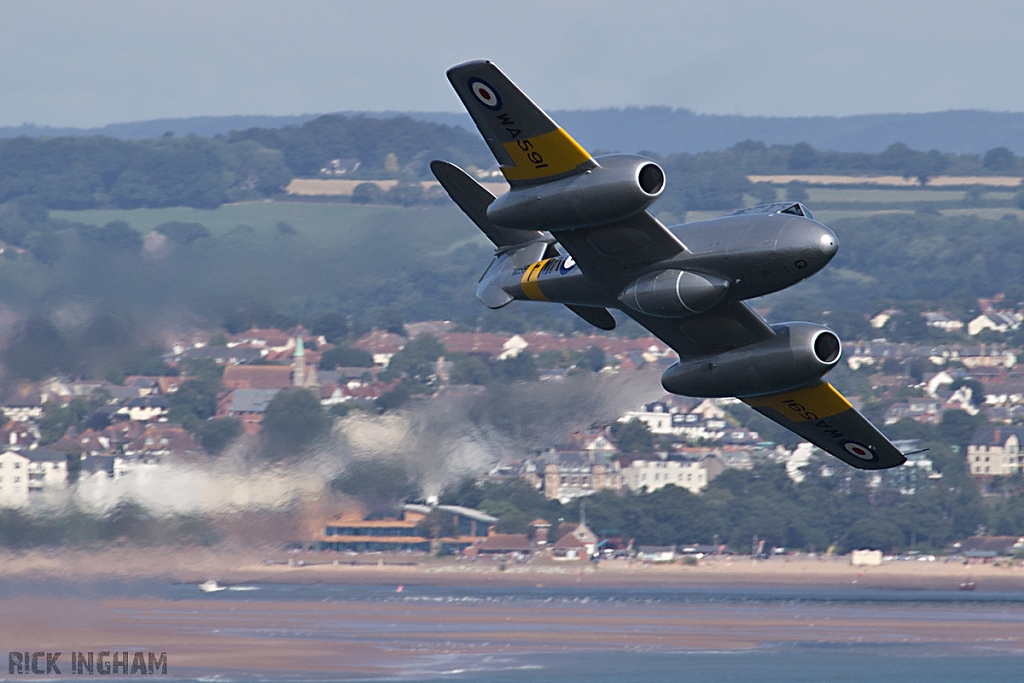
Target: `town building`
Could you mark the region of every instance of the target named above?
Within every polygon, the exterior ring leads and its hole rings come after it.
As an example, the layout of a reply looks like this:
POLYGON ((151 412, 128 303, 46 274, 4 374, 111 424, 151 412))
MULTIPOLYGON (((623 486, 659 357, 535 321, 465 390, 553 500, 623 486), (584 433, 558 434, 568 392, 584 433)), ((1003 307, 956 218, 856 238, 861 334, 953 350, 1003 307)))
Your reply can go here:
POLYGON ((258 434, 261 429, 262 418, 272 400, 282 390, 277 388, 269 389, 235 389, 219 396, 216 417, 233 417, 239 419, 246 434, 258 434))
POLYGON ((661 460, 646 460, 638 459, 631 462, 629 466, 622 469, 623 481, 628 490, 653 492, 671 484, 697 494, 704 490, 708 484, 708 473, 702 461, 669 459, 661 460))
POLYGON ((587 496, 602 490, 621 490, 623 482, 619 464, 600 455, 586 452, 565 453, 561 452, 549 453, 541 459, 542 466, 535 469, 543 473, 539 482, 542 493, 549 499, 557 499, 564 503, 582 496, 587 496))
POLYGON ((975 476, 1009 476, 1021 472, 1021 444, 1024 439, 1024 428, 1005 426, 985 426, 977 429, 967 446, 967 462, 971 474, 975 476))
POLYGON ((15 507, 27 503, 29 489, 28 466, 31 461, 27 456, 15 451, 8 450, 0 453, 0 506, 7 507, 15 507))
POLYGON ((117 416, 126 417, 131 421, 145 422, 165 420, 169 411, 167 399, 159 395, 148 395, 133 399, 116 411, 117 416))
POLYGON ((480 511, 460 506, 405 504, 397 516, 367 515, 359 510, 350 510, 327 523, 324 534, 316 539, 315 544, 318 550, 351 551, 410 551, 433 552, 444 550, 459 550, 484 540, 491 534, 497 519, 480 511), (429 533, 421 524, 433 512, 450 516, 446 525, 453 533, 437 539, 431 539, 429 533))
POLYGON ((67 466, 68 454, 43 448, 33 448, 20 453, 29 460, 26 467, 29 493, 36 493, 64 489, 67 485, 67 466))

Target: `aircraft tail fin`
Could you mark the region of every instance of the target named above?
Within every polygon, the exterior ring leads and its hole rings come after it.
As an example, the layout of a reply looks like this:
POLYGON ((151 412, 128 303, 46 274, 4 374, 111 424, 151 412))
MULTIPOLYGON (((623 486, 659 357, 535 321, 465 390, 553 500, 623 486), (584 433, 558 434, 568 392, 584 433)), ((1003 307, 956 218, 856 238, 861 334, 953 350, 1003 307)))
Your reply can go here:
MULTIPOLYGON (((487 271, 481 279, 477 292, 478 299, 490 308, 500 308, 514 300, 501 286, 509 267, 516 268, 525 267, 536 261, 557 256, 551 236, 539 231, 510 230, 493 225, 487 218, 486 209, 496 198, 458 166, 435 159, 429 167, 442 186, 459 207, 477 226, 499 250, 487 271)), ((566 305, 571 311, 592 325, 604 330, 614 329, 616 322, 605 308, 571 305, 566 305)))
POLYGON ((490 61, 473 61, 453 67, 446 72, 450 81, 498 162, 506 179, 512 187, 541 183, 583 172, 596 166, 592 156, 561 128, 490 61))

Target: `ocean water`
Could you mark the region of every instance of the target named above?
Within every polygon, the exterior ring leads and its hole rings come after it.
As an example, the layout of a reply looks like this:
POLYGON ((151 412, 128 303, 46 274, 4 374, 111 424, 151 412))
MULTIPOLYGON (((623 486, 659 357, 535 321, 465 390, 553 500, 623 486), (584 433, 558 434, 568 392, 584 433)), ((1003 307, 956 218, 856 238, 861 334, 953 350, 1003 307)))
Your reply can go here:
POLYGON ((228 647, 241 640, 273 643, 282 648, 301 643, 329 657, 334 650, 362 652, 372 668, 348 666, 343 657, 330 671, 219 667, 207 670, 172 665, 169 675, 146 678, 211 683, 274 683, 340 681, 431 681, 512 683, 636 681, 712 681, 716 683, 851 683, 1024 682, 1024 594, 1006 592, 737 587, 706 589, 476 586, 466 587, 332 585, 246 585, 204 595, 197 586, 151 582, 105 581, 72 585, 0 580, 0 599, 40 596, 119 603, 118 610, 131 617, 133 598, 146 605, 137 616, 147 624, 204 633, 203 645, 228 647), (238 618, 240 611, 260 618, 238 618))

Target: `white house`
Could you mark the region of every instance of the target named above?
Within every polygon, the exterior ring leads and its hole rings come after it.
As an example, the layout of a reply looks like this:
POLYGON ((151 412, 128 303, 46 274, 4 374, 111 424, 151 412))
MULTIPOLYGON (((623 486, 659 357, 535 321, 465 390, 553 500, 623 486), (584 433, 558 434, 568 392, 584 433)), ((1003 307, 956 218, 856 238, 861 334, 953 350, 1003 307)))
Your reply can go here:
POLYGON ((67 484, 67 454, 42 448, 36 448, 23 451, 20 455, 28 458, 27 471, 28 491, 33 492, 40 492, 47 490, 64 489, 67 484))
POLYGON ((516 334, 503 343, 501 352, 498 357, 499 360, 505 360, 516 357, 530 345, 522 336, 516 334))
POLYGON ((925 312, 921 314, 925 319, 928 326, 948 332, 956 332, 962 330, 964 326, 963 322, 953 318, 943 311, 936 311, 932 312, 925 312))
POLYGON ((1008 312, 991 310, 970 321, 967 326, 968 335, 974 336, 985 330, 991 330, 998 333, 1003 333, 1020 328, 1021 322, 1019 314, 1008 312))
POLYGON ((29 464, 31 460, 26 456, 14 451, 8 450, 0 454, 0 507, 13 507, 27 503, 29 487, 29 464))
POLYGON ((673 414, 664 403, 656 402, 645 406, 643 410, 627 412, 616 421, 623 423, 628 423, 635 419, 644 423, 654 435, 667 435, 673 433, 673 414))
POLYGON ((159 420, 166 417, 168 413, 168 405, 167 400, 162 396, 156 395, 154 396, 148 396, 132 399, 129 403, 118 410, 116 414, 126 416, 133 421, 152 421, 159 420))
POLYGON ((986 426, 978 429, 972 437, 967 447, 967 459, 971 474, 977 476, 1008 476, 1021 471, 1021 442, 1024 438, 1024 428, 1000 426, 996 427, 986 426))
POLYGON ((707 471, 702 462, 696 461, 662 460, 655 461, 635 460, 627 467, 622 469, 623 482, 631 491, 639 491, 645 487, 648 492, 660 489, 670 484, 686 489, 693 493, 699 493, 707 487, 708 481, 707 471))

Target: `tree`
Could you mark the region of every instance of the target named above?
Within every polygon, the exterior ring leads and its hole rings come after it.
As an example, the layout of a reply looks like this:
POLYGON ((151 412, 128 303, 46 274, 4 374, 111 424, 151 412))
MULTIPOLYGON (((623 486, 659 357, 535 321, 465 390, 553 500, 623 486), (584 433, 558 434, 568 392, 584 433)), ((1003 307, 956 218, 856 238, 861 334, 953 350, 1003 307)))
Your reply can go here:
POLYGON ((594 346, 589 346, 583 353, 578 366, 585 368, 594 372, 598 372, 606 366, 606 359, 604 351, 600 347, 594 346))
POLYGON ((157 232, 163 234, 169 241, 185 245, 190 244, 202 238, 207 238, 211 236, 209 230, 201 224, 172 221, 158 225, 155 229, 157 232))
POLYGON ((35 258, 41 263, 47 266, 51 266, 59 260, 63 252, 63 244, 60 236, 53 232, 43 232, 31 231, 24 239, 24 243, 35 258))
POLYGON ((243 429, 240 421, 236 418, 228 417, 212 419, 200 422, 196 425, 195 433, 204 449, 212 455, 218 455, 235 439, 242 434, 243 429))
POLYGON ((38 380, 55 371, 70 372, 77 363, 77 350, 73 348, 68 339, 53 325, 48 321, 40 318, 30 318, 9 343, 4 354, 4 367, 15 376, 38 380))
POLYGON ((318 367, 322 370, 332 370, 338 367, 363 367, 370 368, 374 365, 372 355, 364 350, 346 346, 340 346, 323 352, 318 367))
POLYGON ((786 197, 787 201, 802 202, 807 202, 809 195, 804 185, 796 181, 793 181, 786 185, 786 197))
POLYGON ((351 199, 352 202, 358 204, 380 204, 384 197, 384 191, 374 182, 365 182, 357 185, 353 188, 351 199))
POLYGON ((654 451, 654 441, 653 436, 647 424, 635 418, 626 423, 617 422, 611 426, 612 437, 616 439, 620 452, 627 453, 649 453, 654 451))
POLYGON ((397 204, 408 207, 422 202, 425 194, 421 182, 416 182, 400 181, 387 192, 386 198, 389 203, 397 204))
POLYGON ((342 315, 336 312, 329 312, 315 319, 310 325, 311 332, 316 335, 323 336, 328 343, 335 344, 339 341, 347 336, 349 328, 346 318, 342 315))
POLYGON ((286 389, 278 392, 268 405, 262 420, 262 432, 272 455, 279 455, 298 452, 323 436, 330 429, 330 420, 323 410, 317 397, 305 389, 286 389))
POLYGON ((776 188, 770 183, 763 182, 755 183, 751 188, 750 193, 754 198, 758 204, 767 204, 777 201, 777 193, 776 188))
POLYGON ((79 227, 79 233, 85 240, 110 249, 117 249, 136 252, 140 251, 143 245, 143 239, 141 234, 124 221, 111 221, 100 227, 90 225, 79 227))
POLYGON ((492 373, 486 363, 476 355, 468 354, 462 354, 453 359, 453 365, 450 375, 451 384, 472 385, 487 385, 493 381, 492 373))
POLYGON ((815 163, 817 159, 817 153, 811 145, 805 142, 801 142, 793 146, 790 152, 788 164, 788 169, 794 171, 802 171, 810 169, 815 163))
POLYGON ((381 414, 398 408, 405 404, 409 399, 411 395, 408 382, 402 381, 397 384, 392 390, 381 395, 376 401, 376 407, 381 414))
POLYGON ((183 382, 176 391, 168 396, 169 420, 179 423, 192 432, 200 422, 206 420, 214 415, 216 411, 216 398, 219 379, 219 375, 216 379, 203 377, 183 382))
POLYGON ((1012 151, 1005 147, 997 147, 987 151, 983 158, 983 166, 990 170, 998 172, 1008 172, 1014 169, 1016 158, 1012 151))
POLYGON ((421 383, 427 383, 434 375, 438 358, 445 354, 445 348, 437 338, 429 334, 421 334, 406 343, 404 347, 393 355, 385 370, 380 373, 380 377, 386 381, 397 378, 406 377, 421 383))
POLYGON ((404 322, 400 312, 392 308, 382 309, 378 318, 377 326, 384 331, 406 337, 408 334, 404 326, 404 322))
POLYGON ((51 443, 60 439, 66 432, 69 427, 80 428, 90 416, 103 402, 95 398, 89 398, 80 396, 73 399, 65 406, 53 401, 48 402, 43 405, 43 417, 38 421, 43 443, 51 443))
POLYGON ((533 356, 528 351, 523 351, 511 357, 497 362, 494 367, 496 374, 500 377, 508 381, 537 381, 538 377, 538 371, 533 356))
POLYGON ((975 379, 969 378, 959 378, 950 385, 949 389, 954 392, 962 387, 968 388, 971 392, 970 401, 971 405, 977 408, 981 406, 984 401, 985 395, 985 389, 981 382, 975 379))
POLYGON ((453 513, 435 508, 416 524, 415 529, 416 532, 426 538, 435 539, 455 537, 458 533, 453 513))
POLYGON ((986 424, 987 420, 983 414, 972 416, 962 410, 947 410, 942 416, 938 429, 940 436, 949 444, 957 446, 965 450, 966 445, 977 428, 986 424))

